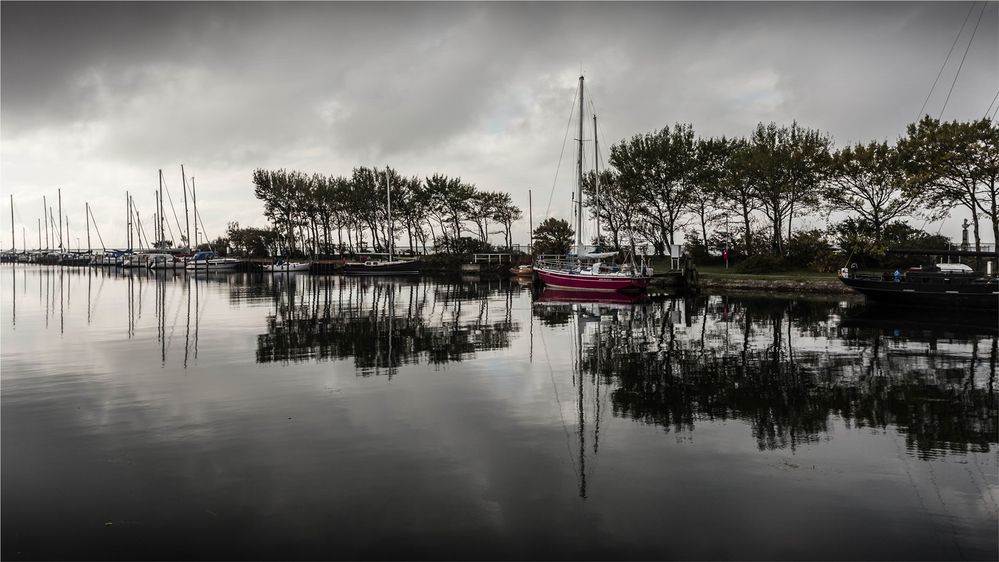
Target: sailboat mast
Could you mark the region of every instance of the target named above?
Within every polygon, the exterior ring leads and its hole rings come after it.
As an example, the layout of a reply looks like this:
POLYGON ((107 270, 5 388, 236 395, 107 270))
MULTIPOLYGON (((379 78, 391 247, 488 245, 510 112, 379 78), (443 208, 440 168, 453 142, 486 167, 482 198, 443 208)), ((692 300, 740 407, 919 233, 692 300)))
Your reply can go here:
POLYGON ((595 113, 593 116, 594 138, 594 164, 595 196, 596 232, 596 239, 598 246, 601 242, 600 217, 600 198, 599 200, 600 193, 599 189, 600 185, 599 181, 597 133, 597 117, 595 113))
POLYGON ((10 197, 11 217, 12 248, 12 252, 16 249, 16 244, 14 224, 14 215, 13 200, 13 196, 11 193, 10 197))
POLYGON ((187 185, 185 173, 183 163, 181 166, 183 187, 184 195, 185 217, 186 239, 186 244, 189 249, 191 244, 190 231, 190 225, 188 209, 187 189, 187 185))
POLYGON ((191 184, 192 199, 193 205, 193 209, 195 220, 194 249, 197 250, 198 244, 198 218, 197 205, 196 192, 195 179, 192 175, 191 184))
POLYGON ((62 250, 63 248, 63 240, 62 217, 61 192, 61 187, 58 191, 58 214, 59 220, 58 224, 59 244, 59 249, 62 250))
POLYGON ((163 195, 163 174, 161 168, 159 171, 159 185, 160 185, 158 193, 159 218, 159 222, 158 226, 159 230, 159 241, 161 242, 165 240, 164 216, 163 195))
POLYGON ((528 252, 533 256, 533 221, 532 202, 532 198, 531 191, 529 188, 528 192, 529 204, 529 237, 528 252))
POLYGON ((128 191, 126 191, 126 243, 127 249, 131 250, 132 246, 131 235, 131 203, 130 196, 128 191))
POLYGON ((575 238, 576 252, 577 256, 581 255, 583 251, 582 224, 582 192, 583 170, 583 138, 584 116, 584 77, 580 75, 579 82, 579 130, 578 147, 577 170, 577 186, 575 200, 576 205, 575 238))
POLYGON ((89 224, 90 226, 90 217, 89 202, 85 202, 86 214, 85 218, 87 222, 86 223, 87 238, 88 248, 88 253, 92 252, 89 224))
POLYGON ((50 248, 50 240, 48 226, 49 220, 48 222, 47 212, 48 208, 46 198, 43 194, 43 216, 46 220, 44 221, 45 225, 45 249, 47 252, 50 248))
POLYGON ((388 249, 389 261, 393 261, 393 244, 394 238, 391 209, 391 187, 388 167, 386 167, 385 176, 386 176, 387 194, 387 207, 388 229, 388 249))

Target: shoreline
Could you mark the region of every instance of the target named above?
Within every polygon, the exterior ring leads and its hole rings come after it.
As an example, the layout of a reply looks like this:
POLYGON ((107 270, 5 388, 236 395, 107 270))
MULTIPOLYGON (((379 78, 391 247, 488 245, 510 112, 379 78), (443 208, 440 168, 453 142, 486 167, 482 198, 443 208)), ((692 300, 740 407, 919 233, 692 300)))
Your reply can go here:
POLYGON ((811 293, 861 296, 836 278, 762 279, 741 279, 734 276, 727 276, 701 275, 698 280, 698 289, 703 290, 745 291, 752 292, 811 293))

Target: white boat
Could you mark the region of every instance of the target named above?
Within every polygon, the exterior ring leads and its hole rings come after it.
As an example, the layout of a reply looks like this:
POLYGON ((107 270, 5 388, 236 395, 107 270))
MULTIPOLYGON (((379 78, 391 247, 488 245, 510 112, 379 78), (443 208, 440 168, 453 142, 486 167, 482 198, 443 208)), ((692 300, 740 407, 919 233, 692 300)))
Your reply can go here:
POLYGON ((184 259, 173 255, 164 253, 165 254, 157 254, 152 256, 147 260, 148 268, 154 270, 182 270, 186 268, 186 263, 184 259))
POLYGON ((303 271, 309 271, 312 263, 306 262, 288 262, 280 261, 273 264, 267 264, 262 267, 265 272, 278 273, 298 272, 303 271))
POLYGON ((187 264, 186 269, 189 271, 203 272, 222 271, 233 271, 241 261, 234 258, 220 258, 215 252, 207 251, 203 251, 195 254, 187 264))
POLYGON ((126 255, 124 257, 120 263, 120 266, 124 268, 148 268, 150 258, 159 254, 145 252, 147 253, 134 253, 126 255))

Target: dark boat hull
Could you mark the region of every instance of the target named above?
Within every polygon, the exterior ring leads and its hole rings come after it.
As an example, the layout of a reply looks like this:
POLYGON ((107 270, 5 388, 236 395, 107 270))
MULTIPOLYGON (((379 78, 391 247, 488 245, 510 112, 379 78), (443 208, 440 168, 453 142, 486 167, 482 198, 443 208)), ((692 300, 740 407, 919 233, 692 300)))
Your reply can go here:
POLYGON ((869 300, 884 304, 904 306, 919 306, 953 308, 999 309, 999 280, 993 278, 989 282, 952 284, 938 283, 917 283, 904 280, 900 282, 866 279, 840 278, 844 284, 865 295, 869 300))
POLYGON ((420 261, 410 261, 401 263, 370 264, 345 264, 341 270, 342 273, 348 275, 419 275, 421 266, 420 261))

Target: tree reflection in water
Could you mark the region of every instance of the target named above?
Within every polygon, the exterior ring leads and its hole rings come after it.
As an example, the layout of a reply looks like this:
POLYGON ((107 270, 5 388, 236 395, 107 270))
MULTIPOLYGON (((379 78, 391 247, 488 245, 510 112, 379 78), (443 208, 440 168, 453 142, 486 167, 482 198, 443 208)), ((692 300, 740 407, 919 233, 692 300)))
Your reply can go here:
POLYGON ((791 448, 827 437, 834 416, 841 418, 848 426, 884 429, 892 425, 905 435, 907 449, 924 458, 945 452, 986 452, 996 443, 997 419, 995 384, 998 355, 995 317, 948 319, 935 312, 932 320, 890 316, 891 311, 868 311, 833 301, 714 296, 671 300, 640 305, 600 304, 544 304, 533 309, 544 325, 570 323, 574 315, 582 319, 580 373, 595 375, 599 383, 610 387, 614 415, 630 417, 677 433, 693 431, 698 421, 737 419, 748 421, 760 450, 791 448))
POLYGON ((425 362, 436 365, 463 360, 482 350, 509 347, 511 334, 520 329, 512 317, 512 303, 516 290, 501 282, 466 283, 375 278, 336 278, 276 276, 270 286, 274 312, 267 317, 267 332, 258 337, 257 362, 352 359, 361 375, 395 374, 400 366, 408 363, 425 362))

